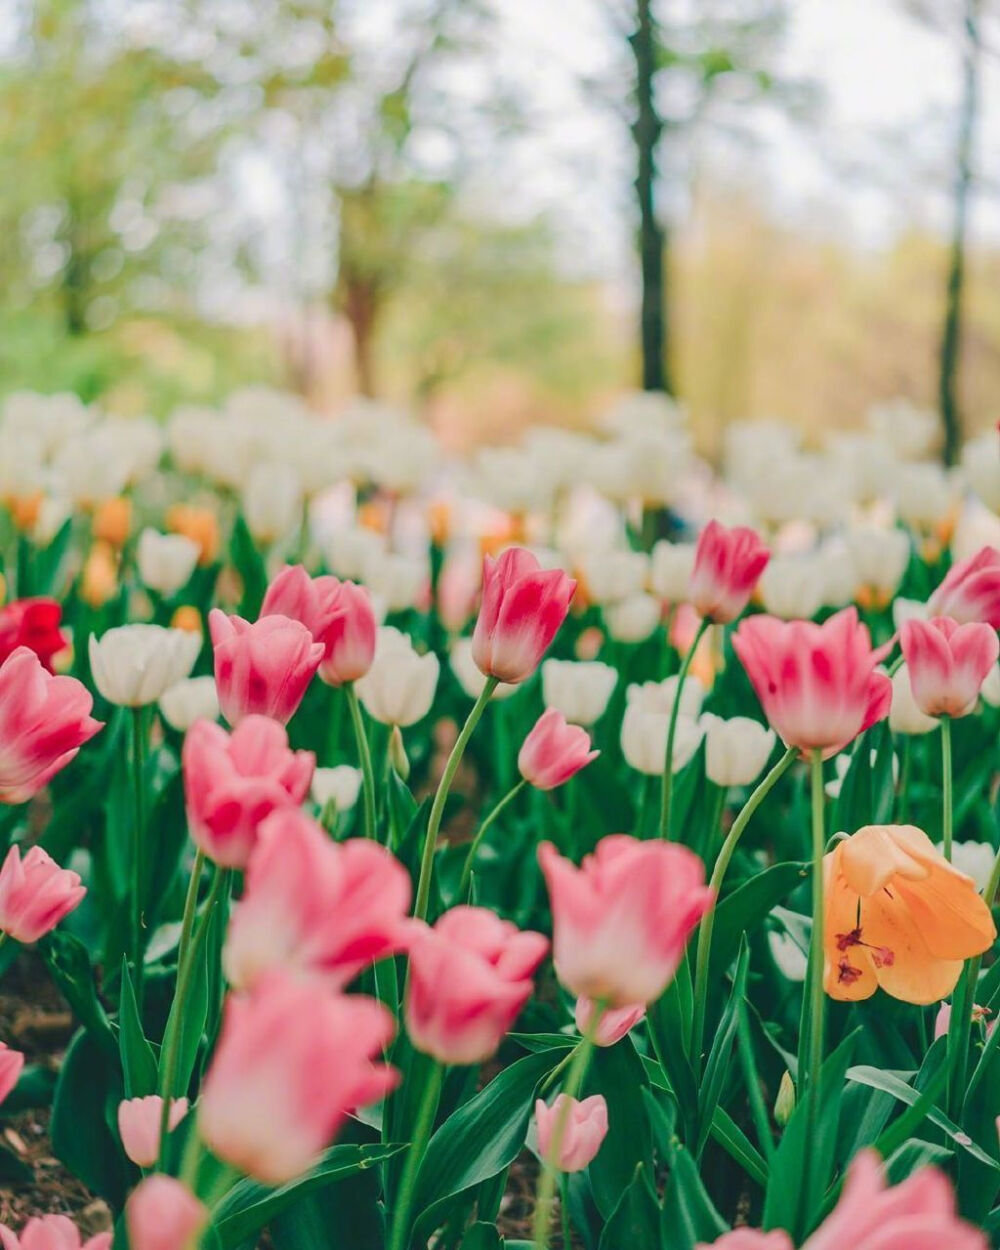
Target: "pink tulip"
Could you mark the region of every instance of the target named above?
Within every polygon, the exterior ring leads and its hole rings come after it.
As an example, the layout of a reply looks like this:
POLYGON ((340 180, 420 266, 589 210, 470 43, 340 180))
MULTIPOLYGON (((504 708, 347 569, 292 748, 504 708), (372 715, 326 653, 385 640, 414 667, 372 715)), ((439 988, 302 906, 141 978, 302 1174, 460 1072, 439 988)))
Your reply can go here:
POLYGON ((885 650, 872 650, 868 628, 859 621, 856 608, 849 606, 820 625, 804 621, 785 622, 769 616, 753 616, 739 624, 732 643, 761 703, 769 722, 787 745, 805 750, 821 749, 826 757, 837 753, 859 734, 888 714, 893 691, 890 677, 875 670, 885 650))
POLYGON ((230 725, 236 725, 248 715, 265 715, 285 725, 297 709, 324 656, 324 645, 314 641, 306 626, 285 616, 268 615, 251 624, 237 616, 228 616, 216 607, 209 614, 209 626, 214 649, 215 674, 221 712, 230 725))
POLYGON ((555 1165, 561 1173, 581 1172, 595 1158, 608 1131, 608 1108, 604 1097, 598 1094, 579 1101, 560 1093, 550 1107, 541 1098, 535 1102, 535 1117, 537 1129, 539 1153, 544 1160, 549 1161, 554 1133, 562 1126, 562 1136, 555 1165), (569 1106, 568 1113, 565 1106, 568 1100, 569 1106))
POLYGON ((539 790, 550 790, 563 784, 598 756, 598 750, 590 750, 591 742, 587 731, 578 726, 568 724, 564 715, 553 707, 543 713, 525 739, 518 756, 518 768, 523 778, 539 790))
POLYGON ((216 724, 204 720, 195 722, 187 733, 182 750, 185 796, 191 836, 197 845, 216 863, 226 867, 244 868, 256 841, 259 824, 275 810, 299 806, 307 795, 316 760, 311 752, 290 750, 284 727, 262 716, 250 716, 243 721, 229 734, 216 724))
POLYGON ((0 1105, 4 1102, 16 1086, 24 1066, 25 1059, 23 1054, 11 1048, 4 1043, 0 1043, 0 1105))
MULTIPOLYGON (((619 1008, 606 1010, 601 1016, 592 1039, 597 1046, 604 1047, 613 1046, 630 1032, 646 1015, 646 1003, 625 1005, 619 1008)), ((574 1017, 576 1026, 581 1034, 587 1035, 593 1026, 596 1003, 586 996, 580 996, 576 1002, 574 1017)))
POLYGON ((747 605, 759 578, 770 558, 770 552, 755 531, 746 527, 728 528, 713 519, 702 531, 697 544, 689 594, 690 602, 700 615, 717 623, 728 623, 736 619, 747 605))
POLYGON ((508 683, 523 682, 534 672, 565 618, 577 584, 560 569, 543 571, 535 555, 525 549, 514 546, 503 552, 497 561, 488 555, 484 560, 482 602, 473 635, 473 659, 482 672, 508 683))
POLYGON ((357 1108, 378 1101, 396 1085, 396 1070, 371 1061, 390 1042, 394 1029, 391 1013, 373 1000, 362 996, 317 992, 315 984, 274 971, 249 994, 228 996, 220 1038, 202 1088, 197 1124, 202 1139, 218 1157, 266 1184, 282 1184, 305 1172, 334 1137, 347 1115, 357 1108))
POLYGON ((10 849, 0 869, 0 931, 22 944, 31 944, 56 927, 67 914, 76 908, 86 893, 77 872, 62 868, 39 846, 32 847, 22 860, 19 847, 15 844, 10 849))
POLYGON ((937 617, 929 621, 909 620, 901 626, 900 639, 914 698, 918 707, 927 715, 960 717, 974 711, 981 687, 1000 656, 1000 641, 993 626, 978 621, 960 625, 949 617, 937 617))
POLYGON ((337 686, 360 679, 371 667, 375 651, 376 621, 368 591, 353 582, 342 582, 331 574, 312 578, 301 565, 285 567, 271 583, 264 597, 261 616, 283 615, 304 624, 316 642, 323 645, 323 657, 318 670, 320 678, 328 684, 337 686))
POLYGON ((181 1181, 166 1175, 150 1175, 138 1185, 126 1203, 125 1214, 130 1250, 195 1250, 201 1232, 208 1222, 209 1211, 181 1181))
POLYGON ((223 955, 228 982, 236 989, 253 988, 269 970, 279 967, 319 975, 335 988, 344 988, 364 967, 404 948, 411 891, 410 875, 388 851, 368 839, 334 843, 318 825, 297 809, 273 812, 260 826, 257 841, 249 860, 244 895, 235 908, 223 955))
POLYGON ((991 546, 986 546, 973 556, 954 565, 930 598, 928 604, 931 614, 950 617, 960 623, 984 622, 1000 630, 1000 551, 991 546))
MULTIPOLYGON (((0 1225, 0 1247, 4 1250, 110 1250, 112 1243, 112 1232, 99 1233, 83 1243, 78 1229, 67 1216, 54 1214, 29 1219, 23 1228, 19 1238, 7 1225, 0 1225)), ((133 1250, 144 1250, 137 1246, 133 1250)))
MULTIPOLYGON (((117 1117, 119 1133, 125 1152, 131 1161, 141 1168, 151 1168, 156 1162, 159 1154, 161 1118, 163 1105, 162 1097, 155 1095, 124 1100, 119 1103, 117 1117)), ((188 1111, 188 1100, 182 1097, 171 1100, 168 1124, 169 1132, 176 1128, 188 1111)))
POLYGON ((432 928, 421 924, 410 939, 410 978, 405 1009, 407 1030, 414 1047, 445 1064, 468 1065, 484 1061, 493 1055, 533 991, 531 977, 549 947, 543 935, 529 931, 523 932, 485 909, 459 905, 444 914, 432 928))
POLYGON ((767 1232, 751 1229, 741 1228, 725 1234, 712 1243, 699 1243, 695 1250, 793 1250, 793 1245, 787 1233, 781 1230, 767 1232))
MULTIPOLYGON (((950 1027, 952 1007, 948 1002, 943 1002, 940 1007, 935 1019, 934 1040, 947 1036, 950 1027)), ((979 1023, 984 1025, 987 1038, 991 1036, 998 1024, 997 1020, 989 1021, 990 1010, 978 1005, 974 1005, 971 1012, 970 1019, 973 1024, 979 1023)))
POLYGON ((52 777, 74 759, 80 748, 102 728, 102 723, 91 718, 92 696, 80 682, 68 676, 52 676, 33 651, 26 647, 19 647, 0 665, 0 803, 15 804, 25 802, 43 788, 52 777))
POLYGON ((537 852, 550 897, 553 921, 553 958, 558 979, 574 993, 620 1008, 657 999, 672 979, 683 955, 689 935, 712 904, 713 892, 704 885, 704 865, 697 855, 681 845, 656 841, 644 842, 627 835, 611 835, 601 840, 579 868, 559 854, 551 843, 543 843, 537 852))

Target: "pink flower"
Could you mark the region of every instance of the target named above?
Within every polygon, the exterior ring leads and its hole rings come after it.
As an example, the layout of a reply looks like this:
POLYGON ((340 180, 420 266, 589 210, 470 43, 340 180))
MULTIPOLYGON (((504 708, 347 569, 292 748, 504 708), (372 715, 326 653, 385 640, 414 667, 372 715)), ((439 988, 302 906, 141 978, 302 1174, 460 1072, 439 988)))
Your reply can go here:
POLYGON ((299 806, 307 795, 316 760, 311 752, 290 750, 284 727, 262 716, 249 716, 230 733, 210 721, 196 721, 187 733, 182 750, 185 796, 191 836, 197 845, 216 863, 228 867, 244 868, 255 844, 260 823, 275 810, 299 806))
POLYGON ((911 688, 917 705, 926 715, 959 717, 974 711, 981 687, 1000 656, 1000 641, 992 625, 974 621, 961 625, 949 617, 937 617, 929 621, 910 620, 903 623, 900 632, 901 646, 910 677, 911 688))
POLYGON ((893 691, 890 677, 875 670, 884 653, 872 649, 867 627, 859 622, 857 610, 849 606, 820 625, 804 621, 785 622, 769 616, 753 616, 739 624, 732 643, 761 703, 769 722, 787 745, 805 750, 821 749, 826 756, 836 754, 859 734, 888 714, 893 691))
POLYGON ((950 617, 961 623, 986 622, 995 629, 1000 629, 1000 551, 991 546, 986 546, 973 556, 954 565, 928 601, 931 614, 950 617))
POLYGON ((255 714, 267 716, 283 724, 287 723, 297 709, 324 656, 324 645, 314 641, 308 629, 300 621, 277 615, 266 616, 251 624, 237 616, 228 616, 216 608, 209 613, 209 626, 214 649, 215 675, 222 715, 233 726, 247 716, 255 714))
POLYGON ((578 726, 568 724, 564 715, 553 707, 543 713, 525 739, 518 756, 518 767, 522 777, 537 789, 550 790, 563 784, 598 756, 598 750, 590 750, 591 742, 586 730, 578 726))
POLYGON ((544 1160, 549 1160, 553 1137, 562 1122, 563 1128, 558 1160, 554 1163, 560 1172, 569 1173, 583 1170, 595 1158, 608 1131, 608 1109, 604 1097, 598 1094, 579 1101, 560 1093, 550 1107, 541 1098, 535 1102, 535 1117, 537 1129, 539 1153, 544 1160), (568 1113, 565 1108, 568 1100, 569 1106, 568 1113))
POLYGON ((484 560, 482 602, 473 635, 473 659, 482 672, 508 683, 519 683, 532 675, 566 617, 577 584, 561 570, 543 570, 535 556, 524 548, 512 547, 503 552, 497 561, 488 555, 484 560))
MULTIPOLYGON (((82 1243, 79 1231, 69 1218, 63 1215, 46 1215, 30 1219, 23 1228, 19 1238, 8 1226, 0 1225, 0 1247, 4 1250, 110 1250, 112 1243, 112 1232, 100 1233, 82 1243)), ((144 1250, 137 1246, 133 1250, 144 1250)))
POLYGON ((404 948, 411 891, 410 875, 388 851, 369 840, 357 839, 335 844, 318 825, 298 810, 276 811, 262 823, 247 868, 245 891, 232 916, 223 959, 228 981, 236 989, 253 988, 270 969, 281 967, 320 975, 335 988, 344 988, 364 967, 404 948))
POLYGON ((579 868, 560 855, 551 843, 543 843, 537 852, 550 897, 553 921, 553 958, 558 979, 575 994, 602 1001, 615 1008, 657 1000, 675 974, 690 934, 713 901, 713 892, 704 885, 704 864, 694 853, 679 844, 641 841, 627 835, 611 835, 601 840, 579 868))
POLYGON ((375 652, 376 621, 368 592, 362 586, 327 575, 311 578, 302 565, 286 567, 270 584, 264 598, 260 616, 282 615, 302 623, 310 632, 315 642, 323 645, 323 657, 318 670, 320 678, 328 684, 337 686, 360 679, 371 666, 375 652))
MULTIPOLYGON (((119 1103, 117 1117, 119 1133, 125 1152, 131 1161, 141 1168, 151 1168, 156 1162, 159 1154, 161 1117, 163 1105, 162 1097, 155 1095, 124 1100, 119 1103)), ((174 1130, 188 1112, 188 1099, 183 1098, 172 1099, 168 1121, 168 1131, 174 1130)))
POLYGON ((523 932, 485 909, 459 905, 442 915, 433 929, 421 924, 410 939, 410 977, 405 1011, 407 1030, 414 1047, 445 1064, 466 1065, 484 1061, 493 1055, 533 991, 531 977, 549 947, 543 935, 529 931, 523 932))
POLYGON ((75 909, 86 893, 77 872, 62 868, 39 846, 31 847, 22 861, 19 846, 13 845, 0 868, 0 930, 22 944, 31 944, 56 927, 67 914, 75 909))
POLYGON ((199 1235, 208 1222, 209 1211, 182 1182, 168 1175, 150 1175, 138 1185, 126 1203, 125 1214, 130 1250, 195 1250, 199 1235))
POLYGON ((0 802, 15 804, 24 802, 42 789, 52 777, 74 759, 81 747, 103 727, 90 715, 94 700, 82 683, 68 676, 52 676, 32 650, 20 646, 0 665, 0 802))
POLYGON ((39 597, 17 600, 0 609, 0 664, 19 647, 26 647, 37 655, 46 670, 52 672, 52 657, 68 646, 68 638, 61 628, 62 608, 58 602, 50 598, 39 597))
POLYGON ((725 1234, 710 1245, 706 1243, 699 1243, 695 1250, 793 1250, 792 1242, 787 1233, 781 1230, 767 1232, 751 1229, 741 1228, 725 1234))
POLYGON ((4 1102, 16 1086, 24 1066, 25 1059, 23 1054, 11 1048, 4 1043, 0 1043, 0 1105, 4 1102))
POLYGON ((306 1171, 337 1133, 346 1116, 356 1108, 376 1102, 393 1088, 399 1076, 394 1069, 371 1061, 390 1042, 394 1029, 391 1013, 369 997, 317 992, 316 985, 275 971, 247 995, 229 995, 219 1041, 203 1085, 198 1111, 198 1129, 203 1140, 218 1157, 266 1184, 281 1185, 306 1171))
POLYGON ((744 527, 727 528, 713 519, 702 531, 697 544, 689 594, 690 602, 700 615, 718 623, 727 623, 736 619, 745 608, 760 576, 769 561, 770 552, 754 530, 744 527))
MULTIPOLYGON (((597 1046, 609 1047, 614 1045, 631 1031, 646 1015, 646 1003, 624 1005, 619 1008, 606 1010, 601 1016, 592 1040, 597 1046)), ((586 1035, 592 1026, 596 1004, 593 1000, 585 996, 577 998, 574 1015, 576 1026, 581 1034, 586 1035)))

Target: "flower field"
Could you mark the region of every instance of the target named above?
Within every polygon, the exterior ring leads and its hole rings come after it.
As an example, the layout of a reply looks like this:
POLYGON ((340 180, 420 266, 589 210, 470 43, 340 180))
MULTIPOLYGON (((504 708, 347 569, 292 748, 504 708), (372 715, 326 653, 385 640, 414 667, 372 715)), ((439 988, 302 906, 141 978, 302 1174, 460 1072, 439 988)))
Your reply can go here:
POLYGON ((1000 977, 994 907, 1000 882, 1000 448, 995 431, 968 442, 954 471, 935 460, 936 417, 901 402, 873 408, 862 428, 805 449, 791 430, 769 422, 731 426, 721 472, 694 454, 683 409, 658 395, 625 394, 592 434, 535 427, 521 444, 455 457, 413 418, 366 400, 324 419, 285 393, 247 388, 219 410, 180 408, 165 423, 108 416, 68 395, 10 394, 0 412, 0 839, 0 971, 7 996, 53 995, 72 1018, 68 1045, 29 1056, 0 1034, 2 1250, 547 1250, 925 1250, 980 1250, 1000 1243, 1000 977), (29 1114, 73 1187, 49 1208, 31 1200, 40 1178, 18 1128, 29 1114))

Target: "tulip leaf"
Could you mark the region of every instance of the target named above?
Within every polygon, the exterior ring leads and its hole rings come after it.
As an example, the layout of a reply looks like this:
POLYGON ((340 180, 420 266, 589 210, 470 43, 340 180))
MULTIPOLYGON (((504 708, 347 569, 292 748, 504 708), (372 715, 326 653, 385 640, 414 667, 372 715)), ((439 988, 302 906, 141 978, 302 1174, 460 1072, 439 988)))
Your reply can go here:
POLYGON ((714 983, 721 979, 737 955, 743 935, 757 928, 773 908, 784 902, 806 877, 808 866, 800 862, 787 862, 774 865, 752 877, 721 899, 716 908, 712 945, 711 980, 714 983))
POLYGON ((585 1086, 585 1094, 603 1094, 608 1107, 608 1133, 589 1169, 589 1177, 596 1207, 605 1218, 610 1218, 624 1191, 630 1184, 638 1166, 644 1166, 647 1176, 652 1170, 652 1143, 650 1123, 643 1095, 646 1079, 644 1069, 631 1038, 626 1037, 610 1048, 598 1048, 592 1057, 585 1086))
POLYGON ((686 1138, 693 1137, 697 1120, 698 1093, 694 1073, 688 1057, 685 1041, 690 1035, 691 1022, 690 999, 690 976, 688 971, 685 980, 686 961, 682 961, 678 974, 661 997, 647 1011, 647 1025, 652 1046, 671 1091, 677 1103, 686 1138))
POLYGON ((744 937, 742 941, 731 993, 721 1021, 715 1033, 706 1064, 699 1092, 699 1129, 694 1152, 696 1158, 700 1158, 709 1137, 715 1111, 720 1099, 728 1070, 740 1012, 746 989, 746 980, 749 957, 749 948, 744 937))
POLYGON ((52 1103, 57 1077, 51 1069, 37 1065, 29 1065, 23 1069, 15 1087, 0 1106, 0 1115, 5 1117, 15 1115, 26 1110, 49 1107, 52 1103))
POLYGON ((38 949, 55 983, 79 1020, 98 1042, 117 1058, 118 1046, 105 1010, 97 994, 88 951, 81 941, 63 930, 56 929, 46 935, 38 944, 38 949))
POLYGON ((230 553, 232 561, 242 581, 243 591, 238 610, 239 615, 249 620, 254 620, 258 617, 268 583, 268 579, 264 560, 251 534, 241 511, 236 516, 231 536, 230 553))
POLYGON ((602 1250, 660 1250, 660 1205, 650 1180, 648 1169, 638 1163, 629 1183, 621 1193, 619 1200, 604 1227, 597 1247, 602 1250))
POLYGON ((768 1162, 722 1106, 717 1106, 714 1112, 711 1127, 711 1134, 733 1159, 743 1167, 750 1176, 762 1186, 766 1186, 768 1178, 768 1162))
POLYGON ((121 996, 119 1014, 119 1044, 126 1098, 141 1097, 156 1093, 157 1088, 157 1061, 150 1044, 144 1036, 127 961, 123 960, 121 996))
POLYGON ((460 1244, 459 1250, 504 1250, 505 1244, 494 1224, 479 1221, 473 1224, 466 1231, 460 1244))
POLYGON ((50 1128, 53 1152, 87 1187, 104 1198, 113 1206, 119 1206, 124 1198, 126 1183, 126 1164, 115 1133, 111 1130, 123 1092, 118 1054, 109 1054, 94 1034, 82 1029, 73 1037, 61 1068, 54 1096, 50 1128))
POLYGON ((660 1240, 656 1244, 659 1250, 692 1250, 698 1242, 712 1243, 727 1230, 727 1225, 719 1214, 705 1188, 694 1158, 686 1148, 678 1147, 674 1153, 664 1192, 659 1227, 660 1240))

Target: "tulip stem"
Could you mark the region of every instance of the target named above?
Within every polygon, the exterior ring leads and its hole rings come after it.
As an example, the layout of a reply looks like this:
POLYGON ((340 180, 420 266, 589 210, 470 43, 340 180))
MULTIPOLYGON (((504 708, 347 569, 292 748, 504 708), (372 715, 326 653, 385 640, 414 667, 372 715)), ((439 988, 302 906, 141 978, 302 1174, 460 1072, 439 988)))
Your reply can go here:
POLYGON ((523 789, 528 782, 523 777, 496 804, 482 823, 469 846, 463 868, 458 891, 457 902, 466 902, 471 883, 476 856, 485 835, 495 820, 523 789))
POLYGON ((812 927, 807 977, 799 1041, 798 1085, 800 1094, 808 1098, 805 1149, 804 1183, 807 1188, 811 1183, 811 1167, 820 1096, 820 1079, 824 1050, 825 991, 824 986, 824 894, 823 863, 825 852, 825 824, 822 750, 814 748, 810 754, 812 813, 812 927))
POLYGON ((376 841, 376 830, 375 807, 376 801, 375 780, 370 748, 365 728, 359 700, 353 682, 349 682, 343 685, 352 723, 362 776, 364 823, 365 837, 376 841))
MULTIPOLYGON (((733 823, 716 860, 710 882, 714 900, 718 899, 731 859, 750 820, 766 796, 795 760, 798 753, 796 748, 790 746, 782 756, 755 788, 733 823)), ((691 1037, 690 1042, 690 1060, 696 1072, 700 1070, 715 914, 715 902, 702 918, 698 937, 691 1037)))
POLYGON ((143 921, 145 815, 144 810, 144 770, 145 738, 142 707, 131 708, 132 745, 132 774, 134 794, 134 813, 132 831, 132 870, 131 925, 131 955, 133 986, 138 1012, 141 1020, 144 992, 144 965, 142 929, 143 921))
POLYGON ((424 1084, 411 1142, 408 1148, 397 1194, 397 1200, 393 1216, 388 1250, 407 1250, 411 1234, 410 1221, 416 1178, 430 1139, 440 1100, 444 1074, 444 1066, 437 1062, 433 1062, 424 1084))
POLYGON ((711 623, 710 618, 706 617, 700 621, 698 629, 681 665, 677 678, 677 684, 671 708, 667 735, 662 783, 660 825, 660 835, 663 840, 668 840, 670 835, 670 818, 672 791, 673 759, 676 732, 684 684, 696 652, 701 640, 711 623))
POLYGON ((431 807, 421 858, 420 872, 414 912, 416 918, 422 920, 426 919, 428 909, 435 851, 445 804, 451 786, 469 740, 499 682, 497 678, 491 676, 486 679, 484 687, 469 714, 448 758, 431 807))
POLYGON ((943 789, 942 824, 943 854, 945 859, 951 863, 953 846, 953 776, 952 753, 951 718, 944 715, 941 719, 941 744, 943 789))

